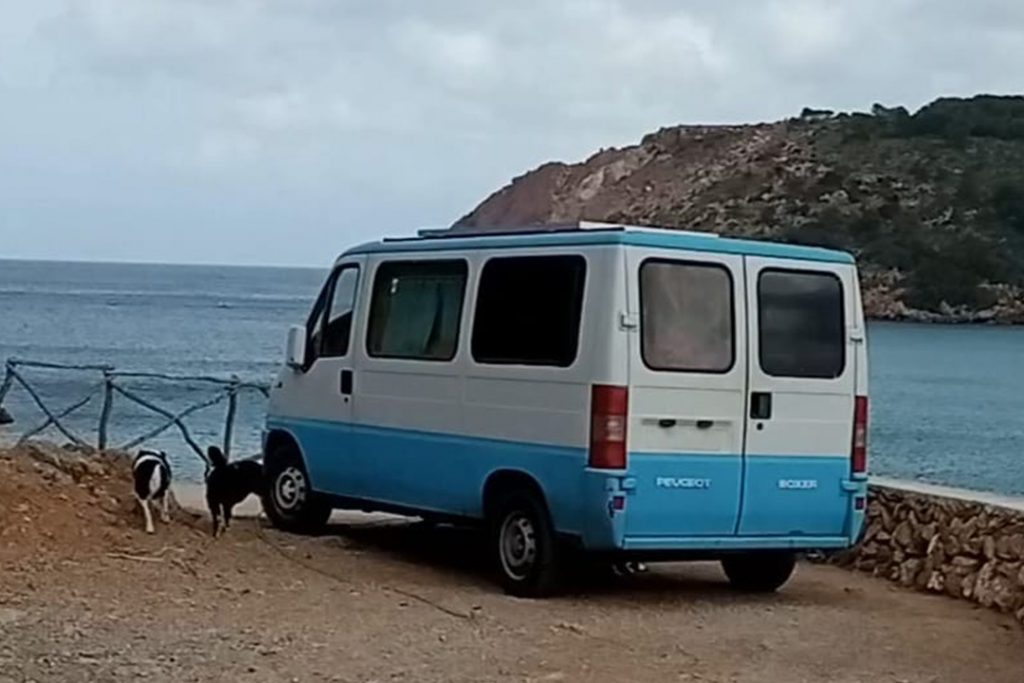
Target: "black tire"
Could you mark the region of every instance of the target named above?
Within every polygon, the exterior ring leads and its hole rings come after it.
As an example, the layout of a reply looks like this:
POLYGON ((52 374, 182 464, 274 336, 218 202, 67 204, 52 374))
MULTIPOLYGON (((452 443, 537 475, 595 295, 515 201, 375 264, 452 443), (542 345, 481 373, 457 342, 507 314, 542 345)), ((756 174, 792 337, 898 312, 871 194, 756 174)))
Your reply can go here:
POLYGON ((271 522, 277 528, 295 533, 314 534, 323 530, 331 513, 331 507, 310 488, 308 475, 302 459, 293 447, 285 445, 272 449, 265 459, 264 472, 264 489, 262 495, 263 508, 271 522))
POLYGON ((796 561, 796 553, 785 551, 764 551, 736 555, 723 558, 721 562, 723 569, 733 588, 746 592, 765 593, 774 592, 786 583, 794 573, 796 561))
POLYGON ((493 560, 501 585, 509 595, 526 598, 542 598, 556 593, 561 586, 563 571, 557 539, 546 505, 539 495, 527 489, 515 491, 502 497, 494 507, 494 512, 490 521, 490 535, 489 544, 493 553, 493 560))

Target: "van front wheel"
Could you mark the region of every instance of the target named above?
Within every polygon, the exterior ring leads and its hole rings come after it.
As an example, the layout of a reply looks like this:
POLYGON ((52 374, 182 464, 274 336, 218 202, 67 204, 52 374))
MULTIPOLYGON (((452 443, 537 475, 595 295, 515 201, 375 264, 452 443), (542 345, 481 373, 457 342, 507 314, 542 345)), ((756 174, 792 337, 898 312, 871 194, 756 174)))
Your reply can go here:
POLYGON ((721 562, 724 571, 731 584, 735 589, 748 592, 770 593, 775 591, 787 582, 795 571, 796 553, 785 551, 765 551, 740 554, 723 558, 721 562))
POLYGON ((317 533, 325 526, 332 510, 310 487, 310 481, 302 459, 291 447, 279 447, 269 454, 264 470, 264 489, 262 497, 264 511, 276 528, 299 533, 317 533))
POLYGON ((561 574, 558 559, 557 541, 547 509, 542 500, 531 491, 519 491, 506 496, 496 507, 496 513, 490 521, 491 529, 490 542, 502 585, 507 593, 519 597, 535 598, 548 596, 557 590, 561 574))

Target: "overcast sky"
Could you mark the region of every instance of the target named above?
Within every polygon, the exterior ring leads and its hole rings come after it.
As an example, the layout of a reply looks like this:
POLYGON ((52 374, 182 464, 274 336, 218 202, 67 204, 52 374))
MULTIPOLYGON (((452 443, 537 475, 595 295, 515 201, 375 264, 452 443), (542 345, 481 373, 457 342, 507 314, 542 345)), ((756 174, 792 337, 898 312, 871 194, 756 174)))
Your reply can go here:
POLYGON ((577 161, 601 147, 626 145, 660 126, 686 122, 752 122, 794 115, 804 106, 865 110, 875 101, 915 108, 937 96, 1024 92, 1024 3, 1019 0, 516 0, 510 3, 475 0, 0 0, 0 257, 322 265, 352 242, 449 224, 511 178, 549 159, 577 161))

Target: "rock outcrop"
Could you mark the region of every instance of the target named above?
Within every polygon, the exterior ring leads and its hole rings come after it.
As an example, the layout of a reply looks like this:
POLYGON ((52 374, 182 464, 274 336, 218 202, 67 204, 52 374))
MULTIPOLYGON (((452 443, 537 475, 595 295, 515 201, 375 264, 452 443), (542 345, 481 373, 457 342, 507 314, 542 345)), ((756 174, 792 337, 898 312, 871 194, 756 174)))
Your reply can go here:
POLYGON ((840 248, 854 252, 861 262, 866 308, 873 318, 897 320, 1024 323, 1024 98, 981 97, 970 100, 940 100, 911 115, 901 108, 874 107, 872 114, 834 115, 825 111, 777 123, 735 126, 674 126, 645 136, 639 144, 622 149, 605 149, 578 164, 549 163, 512 181, 453 225, 453 230, 479 230, 591 220, 653 225, 840 248))

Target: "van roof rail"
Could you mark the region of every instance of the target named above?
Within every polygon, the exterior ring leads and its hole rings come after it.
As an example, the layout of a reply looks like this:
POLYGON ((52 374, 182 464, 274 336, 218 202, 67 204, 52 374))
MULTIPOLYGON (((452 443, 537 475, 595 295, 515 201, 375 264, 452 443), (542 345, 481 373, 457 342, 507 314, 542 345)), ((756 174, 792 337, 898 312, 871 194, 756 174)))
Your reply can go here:
POLYGON ((668 227, 631 225, 627 224, 589 221, 579 221, 574 223, 546 224, 527 225, 507 228, 453 228, 431 228, 418 230, 415 237, 384 238, 384 242, 394 242, 427 239, 446 239, 488 236, 518 236, 585 231, 612 231, 657 232, 669 231, 678 234, 688 234, 716 238, 720 236, 711 232, 683 230, 668 227))

